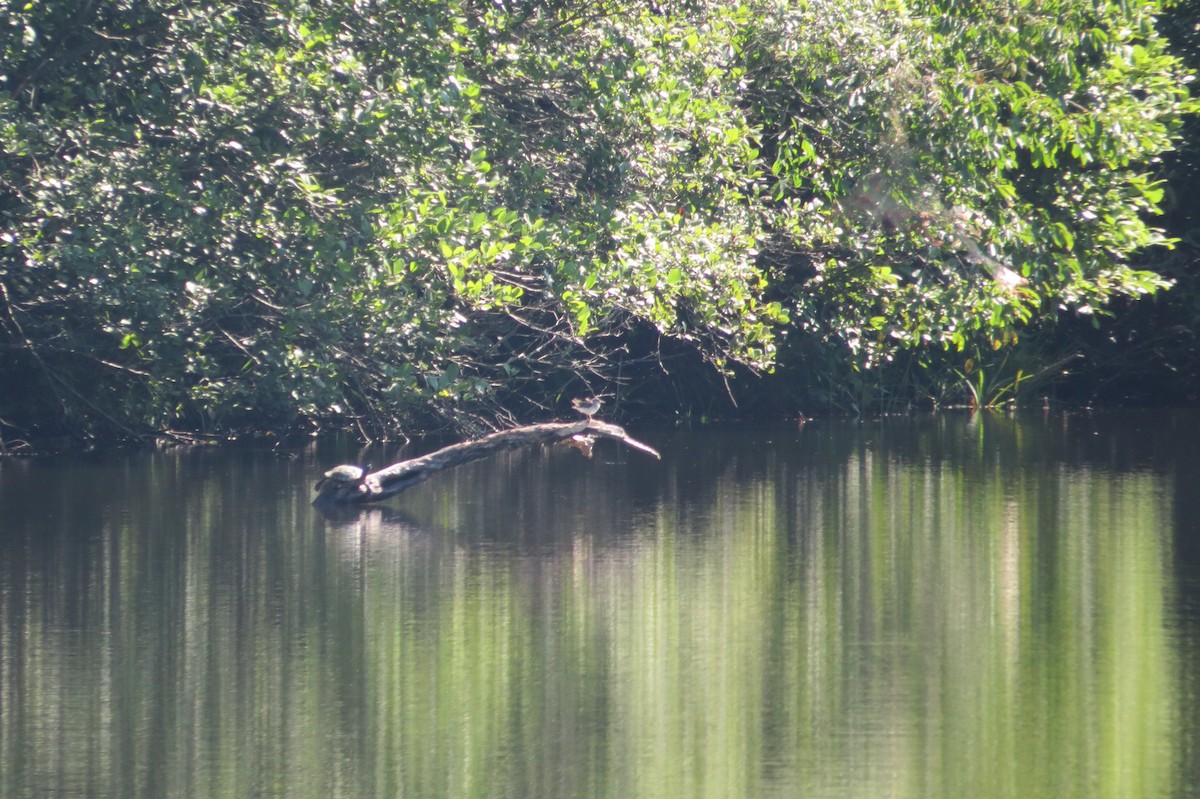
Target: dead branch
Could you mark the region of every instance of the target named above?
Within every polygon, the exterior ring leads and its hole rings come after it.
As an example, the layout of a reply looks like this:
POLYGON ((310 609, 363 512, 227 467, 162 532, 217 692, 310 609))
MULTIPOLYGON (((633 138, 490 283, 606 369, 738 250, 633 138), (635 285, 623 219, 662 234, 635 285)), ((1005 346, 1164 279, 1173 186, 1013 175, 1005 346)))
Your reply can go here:
POLYGON ((366 475, 356 481, 325 480, 313 504, 359 504, 379 501, 395 495, 428 479, 436 473, 487 457, 504 450, 568 441, 590 457, 592 443, 597 438, 611 438, 659 459, 660 455, 655 449, 631 437, 619 425, 593 420, 582 420, 577 422, 540 424, 499 431, 477 439, 451 445, 423 456, 396 463, 366 475))

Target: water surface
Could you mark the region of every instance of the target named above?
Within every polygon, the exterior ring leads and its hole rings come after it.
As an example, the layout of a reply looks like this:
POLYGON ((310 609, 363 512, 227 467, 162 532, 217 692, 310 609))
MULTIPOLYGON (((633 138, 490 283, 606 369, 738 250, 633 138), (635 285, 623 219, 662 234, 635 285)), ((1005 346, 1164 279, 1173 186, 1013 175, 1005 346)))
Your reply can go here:
POLYGON ((285 454, 264 450, 176 451, 133 457, 0 462, 0 795, 8 799, 170 797, 841 797, 1179 797, 1200 795, 1200 468, 1200 415, 1158 414, 940 417, 676 432, 633 431, 663 451, 661 463, 603 441, 591 462, 566 449, 511 453, 448 472, 381 505, 329 518, 310 506, 312 482, 328 466, 348 460, 389 461, 396 451, 356 453, 333 444, 285 454))

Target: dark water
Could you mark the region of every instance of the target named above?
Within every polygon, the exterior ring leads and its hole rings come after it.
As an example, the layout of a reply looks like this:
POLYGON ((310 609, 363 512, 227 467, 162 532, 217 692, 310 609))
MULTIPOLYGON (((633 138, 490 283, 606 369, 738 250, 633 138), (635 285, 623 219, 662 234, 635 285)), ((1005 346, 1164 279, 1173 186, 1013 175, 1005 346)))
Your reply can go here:
POLYGON ((592 462, 568 451, 520 452, 459 468, 378 507, 327 520, 309 505, 314 476, 355 453, 322 448, 285 458, 263 451, 180 451, 129 458, 0 463, 0 796, 7 798, 314 797, 1173 797, 1200 795, 1200 415, 1158 413, 1130 415, 964 416, 640 435, 663 451, 662 463, 602 441, 592 462))

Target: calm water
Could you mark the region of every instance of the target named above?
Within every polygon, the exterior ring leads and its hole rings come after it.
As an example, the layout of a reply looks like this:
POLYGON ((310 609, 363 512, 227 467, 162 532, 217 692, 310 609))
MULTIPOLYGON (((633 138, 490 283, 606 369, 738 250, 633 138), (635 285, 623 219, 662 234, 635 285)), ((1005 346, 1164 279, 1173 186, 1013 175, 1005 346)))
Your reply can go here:
MULTIPOLYGON (((6 799, 214 797, 535 797, 1200 797, 1200 416, 1161 414, 900 419, 641 435, 664 452, 662 463, 602 441, 592 462, 566 450, 515 453, 451 471, 382 505, 331 520, 309 506, 315 475, 357 455, 331 446, 284 457, 265 451, 181 451, 119 459, 0 462, 0 795, 6 799)), ((378 465, 397 453, 375 451, 364 456, 378 465)))

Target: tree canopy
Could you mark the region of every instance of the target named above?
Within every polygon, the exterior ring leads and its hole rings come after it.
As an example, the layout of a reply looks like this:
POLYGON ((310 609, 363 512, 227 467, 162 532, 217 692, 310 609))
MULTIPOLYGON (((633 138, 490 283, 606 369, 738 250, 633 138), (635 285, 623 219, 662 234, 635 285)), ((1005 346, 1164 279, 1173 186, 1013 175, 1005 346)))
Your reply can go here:
POLYGON ((368 436, 407 427, 486 426, 503 417, 536 417, 568 394, 608 388, 645 407, 703 407, 703 396, 778 368, 798 397, 862 403, 888 395, 939 400, 969 388, 980 402, 1062 357, 1053 346, 1020 347, 1067 315, 1099 314, 1113 297, 1156 292, 1166 281, 1134 260, 1169 241, 1151 222, 1164 195, 1156 160, 1173 147, 1191 105, 1185 70, 1155 26, 1160 3, 1083 0, 850 0, 703 2, 409 0, 208 2, 30 2, 0 22, 0 418, 19 434, 143 435, 155 431, 305 430, 352 424, 368 436))

